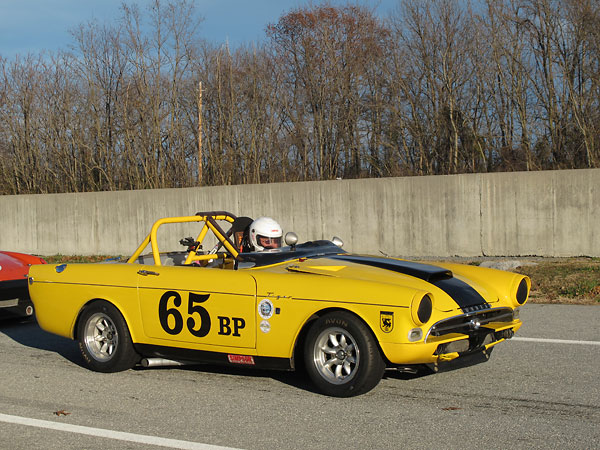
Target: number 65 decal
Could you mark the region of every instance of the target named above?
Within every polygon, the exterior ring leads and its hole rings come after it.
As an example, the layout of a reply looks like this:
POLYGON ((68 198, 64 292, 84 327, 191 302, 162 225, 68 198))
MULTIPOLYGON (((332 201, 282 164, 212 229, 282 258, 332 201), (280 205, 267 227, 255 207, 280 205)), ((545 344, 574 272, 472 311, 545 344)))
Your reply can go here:
MULTIPOLYGON (((159 303, 159 319, 162 327, 168 334, 173 335, 179 334, 183 329, 183 318, 178 308, 181 306, 182 300, 180 294, 175 291, 167 291, 161 297, 159 303), (174 323, 173 327, 169 326, 169 317, 173 318, 174 323), (168 302, 172 298, 174 307, 168 308, 168 302)), ((207 310, 199 304, 207 301, 211 294, 197 294, 189 292, 188 305, 188 317, 186 323, 188 329, 191 334, 197 337, 205 337, 209 332, 211 328, 211 319, 207 310), (199 316, 200 328, 196 330, 196 320, 193 316, 196 312, 199 316)))

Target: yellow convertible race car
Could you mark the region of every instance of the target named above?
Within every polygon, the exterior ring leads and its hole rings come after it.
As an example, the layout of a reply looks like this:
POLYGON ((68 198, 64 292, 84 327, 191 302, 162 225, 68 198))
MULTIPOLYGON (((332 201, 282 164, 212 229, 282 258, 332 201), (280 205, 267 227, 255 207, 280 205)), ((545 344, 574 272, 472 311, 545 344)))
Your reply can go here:
POLYGON ((134 254, 125 263, 32 265, 29 275, 29 288, 39 325, 46 331, 77 340, 85 362, 93 371, 114 372, 141 366, 170 365, 201 362, 252 366, 271 369, 293 370, 302 365, 319 391, 327 395, 345 397, 366 393, 378 384, 386 369, 412 370, 424 366, 434 370, 446 364, 486 359, 494 346, 510 337, 520 328, 519 307, 527 301, 531 282, 526 276, 485 268, 454 264, 422 264, 393 258, 356 255, 344 251, 338 238, 300 243, 294 233, 285 234, 286 247, 260 252, 246 252, 240 242, 250 219, 225 212, 201 212, 194 216, 159 219, 134 254), (197 237, 181 239, 186 250, 159 252, 157 230, 167 224, 196 227, 197 237), (152 252, 142 254, 149 245, 152 252), (212 250, 202 250, 208 243, 212 250))

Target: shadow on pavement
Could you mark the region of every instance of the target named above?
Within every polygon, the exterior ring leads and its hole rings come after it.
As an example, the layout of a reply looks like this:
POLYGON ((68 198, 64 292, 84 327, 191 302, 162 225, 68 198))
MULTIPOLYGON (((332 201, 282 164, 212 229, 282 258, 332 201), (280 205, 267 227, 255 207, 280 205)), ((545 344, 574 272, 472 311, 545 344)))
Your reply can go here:
POLYGON ((428 369, 424 368, 420 368, 415 372, 403 372, 393 369, 387 369, 383 375, 383 379, 394 379, 408 381, 421 378, 432 375, 435 373, 428 369))
POLYGON ((269 378, 286 385, 306 391, 314 393, 319 393, 314 387, 310 381, 307 374, 302 370, 292 371, 283 371, 260 369, 255 369, 247 367, 242 367, 222 365, 204 364, 199 363, 173 367, 157 367, 145 368, 138 366, 133 370, 140 371, 171 370, 175 368, 179 370, 211 374, 221 374, 257 378, 269 378))
POLYGON ((34 318, 23 318, 19 319, 5 318, 0 318, 0 332, 20 344, 24 346, 41 350, 54 352, 71 362, 85 368, 84 362, 80 355, 78 347, 76 342, 72 340, 48 333, 41 329, 34 318))
MULTIPOLYGON (((81 367, 87 368, 80 354, 77 343, 72 340, 51 334, 41 329, 34 318, 0 318, 0 332, 23 346, 56 353, 67 360, 81 367)), ((276 371, 238 367, 202 364, 193 364, 185 366, 177 366, 177 369, 205 373, 225 374, 261 378, 270 378, 287 385, 310 392, 316 393, 316 391, 303 371, 284 371, 280 372, 276 371)), ((138 366, 132 370, 138 371, 155 370, 170 370, 174 367, 162 367, 144 368, 138 366)))
MULTIPOLYGON (((23 346, 56 353, 67 360, 81 367, 87 368, 80 354, 77 343, 72 340, 48 333, 41 329, 33 318, 13 319, 0 318, 0 332, 23 346)), ((300 367, 295 371, 281 371, 258 369, 243 367, 207 364, 191 364, 183 366, 177 366, 178 370, 206 373, 234 375, 257 378, 270 378, 280 383, 305 391, 313 393, 319 393, 309 379, 304 369, 300 367)), ((394 370, 386 370, 383 377, 385 379, 411 380, 430 375, 432 372, 425 370, 420 370, 416 373, 404 373, 394 370)), ((160 367, 144 368, 137 366, 133 370, 139 371, 172 370, 174 367, 160 367)))

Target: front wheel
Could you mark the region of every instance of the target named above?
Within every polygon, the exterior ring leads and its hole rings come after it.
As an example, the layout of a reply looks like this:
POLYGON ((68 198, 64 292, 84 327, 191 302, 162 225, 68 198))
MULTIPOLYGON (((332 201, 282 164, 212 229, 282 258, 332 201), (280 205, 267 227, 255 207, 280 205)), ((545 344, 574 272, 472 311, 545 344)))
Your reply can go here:
POLYGON ((78 341, 81 354, 88 366, 93 370, 100 372, 118 372, 132 368, 140 359, 139 355, 135 352, 127 325, 119 310, 110 303, 103 301, 96 301, 84 309, 78 324, 78 341))
POLYGON ((345 311, 340 311, 327 314, 316 320, 313 324, 308 333, 304 350, 304 355, 307 372, 315 385, 324 394, 337 397, 347 397, 359 395, 367 392, 376 386, 382 378, 385 369, 385 365, 376 342, 370 330, 360 319, 345 311))

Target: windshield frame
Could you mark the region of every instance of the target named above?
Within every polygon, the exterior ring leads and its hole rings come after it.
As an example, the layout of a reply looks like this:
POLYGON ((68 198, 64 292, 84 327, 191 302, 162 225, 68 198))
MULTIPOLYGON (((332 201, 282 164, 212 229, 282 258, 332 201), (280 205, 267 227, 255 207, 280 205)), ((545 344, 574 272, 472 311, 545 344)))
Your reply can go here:
POLYGON ((235 259, 240 263, 253 264, 245 267, 261 267, 294 260, 301 258, 317 258, 331 255, 348 254, 345 250, 328 240, 318 240, 314 241, 310 241, 294 246, 287 246, 275 249, 259 252, 240 253, 235 259))

